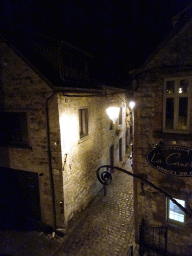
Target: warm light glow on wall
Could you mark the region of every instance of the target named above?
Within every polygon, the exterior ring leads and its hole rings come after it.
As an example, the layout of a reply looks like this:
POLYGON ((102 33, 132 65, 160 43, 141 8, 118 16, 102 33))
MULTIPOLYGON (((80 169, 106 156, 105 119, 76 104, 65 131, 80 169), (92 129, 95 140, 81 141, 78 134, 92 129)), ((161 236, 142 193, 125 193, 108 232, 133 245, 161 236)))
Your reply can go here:
POLYGON ((115 123, 115 122, 117 119, 119 115, 120 108, 118 107, 110 107, 106 109, 106 111, 110 119, 115 123))
POLYGON ((60 117, 61 141, 62 152, 64 153, 64 154, 69 152, 70 147, 72 147, 74 142, 75 143, 78 139, 78 120, 76 116, 72 116, 64 114, 63 113, 60 117))
POLYGON ((132 101, 129 103, 129 106, 132 110, 135 106, 135 103, 136 102, 132 101))

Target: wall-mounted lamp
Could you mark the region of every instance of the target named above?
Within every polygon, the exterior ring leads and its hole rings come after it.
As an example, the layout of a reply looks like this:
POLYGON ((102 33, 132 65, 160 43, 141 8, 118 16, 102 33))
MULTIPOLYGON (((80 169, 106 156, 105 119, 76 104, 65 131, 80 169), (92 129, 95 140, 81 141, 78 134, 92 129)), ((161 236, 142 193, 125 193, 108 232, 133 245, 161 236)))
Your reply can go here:
POLYGON ((119 107, 110 107, 106 109, 106 111, 109 117, 113 122, 114 124, 117 119, 119 115, 120 109, 119 107))
POLYGON ((135 102, 134 101, 130 101, 129 106, 132 110, 135 106, 135 102))

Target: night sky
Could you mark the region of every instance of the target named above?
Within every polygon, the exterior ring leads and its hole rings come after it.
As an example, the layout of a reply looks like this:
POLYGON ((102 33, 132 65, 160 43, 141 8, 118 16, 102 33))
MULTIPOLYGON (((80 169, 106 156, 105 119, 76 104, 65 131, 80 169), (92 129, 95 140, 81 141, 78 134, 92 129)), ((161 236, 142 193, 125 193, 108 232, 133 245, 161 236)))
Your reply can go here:
POLYGON ((67 41, 73 45, 96 56, 97 63, 100 68, 100 73, 101 77, 112 77, 116 78, 125 76, 126 72, 141 65, 145 60, 172 29, 171 17, 185 9, 192 2, 188 0, 126 0, 113 1, 111 0, 74 0, 66 1, 48 0, 42 4, 40 0, 15 1, 13 0, 2 0, 0 6, 0 27, 3 35, 11 35, 12 38, 22 36, 32 35, 37 32, 55 39, 67 41))

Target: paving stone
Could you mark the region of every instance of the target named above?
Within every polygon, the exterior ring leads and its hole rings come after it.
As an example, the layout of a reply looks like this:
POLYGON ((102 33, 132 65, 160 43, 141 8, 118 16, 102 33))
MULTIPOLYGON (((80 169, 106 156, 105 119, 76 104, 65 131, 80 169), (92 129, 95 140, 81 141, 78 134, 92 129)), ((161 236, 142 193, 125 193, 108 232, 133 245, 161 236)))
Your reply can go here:
MULTIPOLYGON (((107 188, 107 194, 104 198, 101 191, 99 195, 99 200, 92 204, 89 210, 89 214, 83 224, 81 229, 74 230, 76 237, 83 243, 74 247, 74 234, 72 233, 70 237, 63 244, 54 256, 65 255, 67 251, 69 256, 81 256, 83 251, 84 255, 91 255, 95 256, 98 255, 102 256, 119 255, 127 255, 128 250, 133 243, 134 245, 134 238, 131 234, 134 232, 133 217, 133 181, 132 177, 120 172, 116 172, 113 176, 113 181, 107 188)), ((124 168, 130 170, 130 163, 127 163, 124 168)))

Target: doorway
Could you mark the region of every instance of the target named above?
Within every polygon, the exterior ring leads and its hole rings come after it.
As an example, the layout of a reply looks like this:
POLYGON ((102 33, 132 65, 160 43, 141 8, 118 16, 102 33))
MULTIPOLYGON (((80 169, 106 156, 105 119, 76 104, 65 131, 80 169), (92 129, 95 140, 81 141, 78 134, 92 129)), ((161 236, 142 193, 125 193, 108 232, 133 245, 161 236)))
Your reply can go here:
POLYGON ((8 168, 0 168, 0 229, 21 229, 32 228, 34 223, 41 220, 39 191, 38 174, 36 173, 16 170, 8 168))

